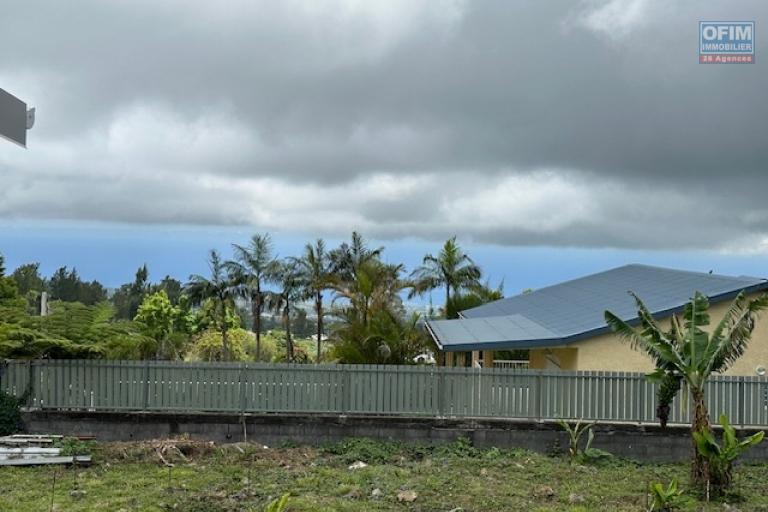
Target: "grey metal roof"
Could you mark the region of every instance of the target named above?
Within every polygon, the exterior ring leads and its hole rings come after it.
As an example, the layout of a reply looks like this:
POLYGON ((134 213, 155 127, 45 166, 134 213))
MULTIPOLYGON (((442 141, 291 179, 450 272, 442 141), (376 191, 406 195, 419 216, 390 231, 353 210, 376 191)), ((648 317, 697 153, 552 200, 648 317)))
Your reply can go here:
POLYGON ((605 309, 628 321, 637 320, 636 306, 628 291, 636 293, 655 316, 663 316, 681 309, 697 291, 707 295, 712 303, 729 299, 742 290, 752 291, 768 289, 768 280, 752 277, 735 277, 631 264, 558 284, 463 311, 458 320, 431 320, 427 325, 436 342, 447 351, 522 348, 563 345, 608 331, 604 318, 605 309))

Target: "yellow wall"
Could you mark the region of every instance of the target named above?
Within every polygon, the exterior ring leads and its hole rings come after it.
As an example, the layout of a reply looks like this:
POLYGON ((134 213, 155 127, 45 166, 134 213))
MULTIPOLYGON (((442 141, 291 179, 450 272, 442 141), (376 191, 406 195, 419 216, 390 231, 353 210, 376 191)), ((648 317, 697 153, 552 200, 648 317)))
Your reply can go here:
POLYGON ((529 367, 533 369, 549 369, 578 370, 578 352, 576 348, 567 347, 567 348, 535 349, 530 350, 529 357, 529 367))
MULTIPOLYGON (((648 372, 653 370, 653 363, 645 354, 632 349, 629 344, 618 339, 617 335, 610 333, 579 341, 568 346, 578 350, 577 358, 578 370, 628 371, 637 372, 648 372)), ((768 312, 765 312, 758 320, 749 345, 744 355, 736 361, 726 374, 733 375, 755 376, 756 366, 763 366, 768 368, 768 312)), ((717 322, 722 318, 731 302, 724 301, 711 305, 710 310, 711 324, 708 329, 713 329, 717 322)), ((669 319, 659 321, 663 327, 667 328, 669 324, 669 319)), ((533 368, 533 350, 531 363, 533 368)), ((757 297, 753 295, 749 298, 757 297)))

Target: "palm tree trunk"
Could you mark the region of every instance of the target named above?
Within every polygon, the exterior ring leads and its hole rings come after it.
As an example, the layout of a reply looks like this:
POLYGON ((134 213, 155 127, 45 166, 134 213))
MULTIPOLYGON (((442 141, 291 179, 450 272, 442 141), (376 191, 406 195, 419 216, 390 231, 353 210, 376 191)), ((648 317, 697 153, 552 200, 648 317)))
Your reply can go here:
POLYGON ((317 354, 316 363, 319 364, 321 359, 321 340, 323 328, 323 312, 322 295, 319 291, 316 296, 316 302, 317 328, 317 354))
MULTIPOLYGON (((696 432, 711 431, 708 413, 704 399, 704 392, 700 389, 692 389, 693 409, 692 432, 696 432)), ((691 478, 693 483, 701 489, 706 489, 710 476, 709 466, 707 461, 698 451, 695 441, 693 441, 693 449, 694 453, 691 478)))
POLYGON ((255 360, 260 362, 260 338, 261 324, 260 320, 261 310, 261 293, 257 290, 252 300, 252 314, 253 318, 252 325, 252 330, 255 336, 256 344, 256 349, 255 360))
POLYGON ((450 318, 448 310, 449 306, 450 298, 450 284, 446 283, 446 295, 445 310, 445 314, 446 318, 450 318))
POLYGON ((287 358, 288 362, 293 361, 294 355, 293 345, 291 337, 290 322, 290 306, 287 302, 284 311, 284 321, 286 333, 286 340, 287 358))

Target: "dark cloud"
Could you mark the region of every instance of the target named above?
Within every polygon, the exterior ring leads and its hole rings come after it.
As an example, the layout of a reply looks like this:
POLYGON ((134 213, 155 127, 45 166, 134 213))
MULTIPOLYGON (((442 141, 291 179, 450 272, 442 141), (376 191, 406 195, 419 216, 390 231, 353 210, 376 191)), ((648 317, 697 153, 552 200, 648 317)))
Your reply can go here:
POLYGON ((38 124, 30 135, 30 150, 0 147, 1 216, 73 218, 125 222, 252 223, 276 229, 306 229, 335 234, 356 227, 381 237, 442 237, 456 232, 488 243, 639 247, 693 247, 753 250, 768 240, 768 213, 764 205, 768 156, 768 75, 760 57, 768 48, 757 33, 756 65, 703 66, 696 63, 699 19, 748 19, 765 24, 768 5, 757 0, 722 3, 638 0, 531 2, 448 0, 441 2, 233 2, 224 7, 208 3, 135 1, 9 2, 0 21, 0 85, 38 106, 38 124))

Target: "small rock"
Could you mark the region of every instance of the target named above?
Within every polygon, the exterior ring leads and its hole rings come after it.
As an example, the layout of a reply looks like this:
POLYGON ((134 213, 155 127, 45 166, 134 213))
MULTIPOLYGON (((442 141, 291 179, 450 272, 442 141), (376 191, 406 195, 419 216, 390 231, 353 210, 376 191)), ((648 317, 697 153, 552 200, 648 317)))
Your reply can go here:
POLYGON ((533 491, 533 495, 537 498, 548 498, 553 497, 555 493, 551 486, 544 485, 540 485, 535 487, 533 491))
POLYGON ((480 476, 482 476, 484 477, 488 475, 488 470, 486 468, 482 468, 480 471, 480 476))
POLYGON ((358 488, 353 488, 344 496, 345 498, 354 499, 359 499, 362 497, 362 493, 360 489, 358 488))
POLYGON ((583 503, 585 502, 585 498, 581 495, 575 493, 571 493, 568 499, 570 504, 578 504, 583 503))
POLYGON ((465 510, 461 507, 457 507, 455 508, 448 511, 449 512, 462 512, 465 510))
POLYGON ((523 465, 519 463, 515 463, 514 466, 515 468, 520 469, 525 469, 523 465))
POLYGON ((368 466, 369 465, 362 461, 356 461, 347 468, 350 470, 355 470, 364 468, 368 466))
POLYGON ((382 490, 378 488, 375 488, 371 493, 371 497, 376 499, 380 498, 384 496, 384 494, 382 490))
POLYGON ((74 499, 80 499, 84 497, 87 493, 87 491, 83 490, 73 490, 68 494, 74 499))
POLYGON ((416 492, 412 490, 404 490, 397 493, 397 498, 399 502, 403 502, 410 503, 416 500, 418 496, 416 492))
POLYGON ((250 484, 250 480, 247 478, 245 477, 241 479, 241 485, 248 485, 250 484))
POLYGON ((739 512, 741 511, 737 508, 727 503, 723 503, 723 509, 729 512, 739 512))

